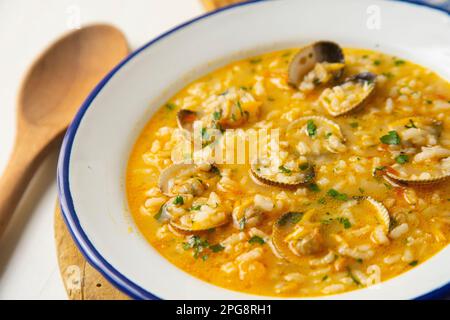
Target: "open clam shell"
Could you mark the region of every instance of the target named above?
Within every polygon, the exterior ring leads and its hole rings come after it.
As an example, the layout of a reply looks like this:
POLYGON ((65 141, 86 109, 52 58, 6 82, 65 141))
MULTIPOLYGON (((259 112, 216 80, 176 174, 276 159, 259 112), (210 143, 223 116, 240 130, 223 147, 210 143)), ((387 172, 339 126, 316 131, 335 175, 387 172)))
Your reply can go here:
MULTIPOLYGON (((288 73, 288 80, 290 85, 297 87, 301 84, 305 76, 311 71, 312 71, 317 63, 338 63, 344 65, 344 55, 340 46, 335 43, 328 41, 319 41, 303 48, 294 56, 289 66, 288 73)), ((335 75, 338 79, 342 74, 342 68, 335 75)))
POLYGON ((347 79, 341 84, 332 88, 325 89, 319 97, 320 102, 331 116, 340 116, 356 109, 362 106, 372 95, 376 86, 376 75, 369 72, 365 72, 353 76, 347 79))
POLYGON ((297 264, 301 264, 302 260, 300 256, 296 255, 290 248, 288 242, 285 240, 287 236, 293 232, 296 225, 302 220, 303 216, 303 212, 287 212, 279 217, 273 226, 272 231, 272 243, 277 253, 283 258, 292 263, 297 264))
POLYGON ((344 144, 346 140, 339 125, 335 122, 325 117, 319 116, 309 116, 305 117, 302 117, 289 124, 286 131, 287 137, 297 138, 299 137, 298 133, 301 133, 311 141, 317 139, 321 139, 323 147, 328 151, 332 153, 338 153, 345 150, 345 146, 344 144), (308 130, 308 126, 312 127, 313 131, 313 136, 308 130), (299 132, 298 130, 303 130, 303 132, 299 132))
POLYGON ((305 163, 294 170, 287 169, 282 166, 274 167, 270 159, 265 159, 261 160, 257 159, 251 163, 251 174, 257 181, 265 185, 274 186, 291 189, 295 188, 303 184, 310 182, 315 176, 314 165, 307 163, 305 163))
POLYGON ((363 198, 359 201, 366 201, 372 205, 376 210, 378 219, 385 229, 385 230, 389 230, 390 224, 390 216, 388 211, 384 205, 376 200, 369 196, 363 198))
POLYGON ((417 116, 415 117, 409 117, 400 119, 393 122, 389 124, 389 129, 397 131, 400 136, 403 145, 414 146, 419 146, 436 145, 441 134, 443 127, 443 122, 432 118, 421 116, 417 116))
POLYGON ((190 173, 194 174, 198 169, 195 164, 186 164, 183 163, 179 164, 174 164, 168 167, 161 172, 158 183, 160 189, 163 194, 170 196, 174 196, 170 191, 171 186, 170 185, 172 180, 181 174, 186 175, 190 174, 190 173))
MULTIPOLYGON (((332 249, 332 242, 328 239, 333 239, 332 233, 327 235, 327 228, 334 227, 323 223, 322 216, 329 216, 325 213, 329 211, 322 208, 323 212, 316 209, 310 209, 304 213, 298 212, 289 212, 280 216, 274 224, 272 230, 272 242, 278 254, 285 259, 294 264, 300 264, 304 263, 304 255, 316 254, 322 251, 327 247, 323 244, 328 243, 328 249, 332 249), (307 245, 309 252, 299 252, 293 249, 296 245, 292 243, 293 240, 303 245, 307 245)), ((364 206, 359 210, 366 210, 362 214, 375 214, 376 218, 373 226, 380 224, 387 234, 390 224, 390 218, 388 210, 379 202, 370 197, 360 197, 354 205, 361 205, 365 201, 364 206)))
MULTIPOLYGON (((450 158, 446 158, 441 160, 437 166, 439 168, 434 168, 433 172, 423 171, 419 174, 402 174, 398 165, 393 165, 390 170, 387 170, 385 174, 388 178, 400 183, 408 185, 429 185, 444 182, 450 179, 450 171, 447 167, 450 163, 450 158), (449 164, 445 163, 448 162, 449 164)), ((411 166, 415 166, 412 163, 411 166)))

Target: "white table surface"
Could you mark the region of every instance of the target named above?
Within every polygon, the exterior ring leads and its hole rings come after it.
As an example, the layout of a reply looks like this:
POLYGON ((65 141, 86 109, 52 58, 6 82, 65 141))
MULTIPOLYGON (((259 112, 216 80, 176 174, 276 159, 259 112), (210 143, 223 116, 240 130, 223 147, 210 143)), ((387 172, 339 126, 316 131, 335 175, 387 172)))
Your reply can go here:
MULTIPOLYGON (((5 167, 12 148, 15 132, 15 104, 22 77, 36 55, 44 49, 53 40, 61 34, 76 26, 78 21, 83 25, 95 22, 109 22, 120 28, 126 35, 132 49, 136 48, 170 28, 202 13, 203 9, 197 0, 32 0, 0 0, 0 41, 1 45, 0 62, 0 172, 5 167)), ((0 243, 0 299, 63 299, 67 298, 59 272, 54 241, 53 216, 57 193, 55 180, 57 149, 53 154, 47 158, 37 173, 22 200, 6 233, 0 243)))

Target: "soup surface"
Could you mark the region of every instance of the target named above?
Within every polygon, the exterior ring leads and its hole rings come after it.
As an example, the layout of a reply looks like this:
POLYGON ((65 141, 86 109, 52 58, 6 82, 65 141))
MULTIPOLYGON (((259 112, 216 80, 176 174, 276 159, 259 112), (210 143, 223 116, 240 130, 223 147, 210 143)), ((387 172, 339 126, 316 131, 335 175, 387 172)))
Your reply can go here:
POLYGON ((450 84, 432 72, 411 62, 377 52, 359 49, 344 49, 345 62, 317 63, 293 85, 290 72, 299 49, 291 49, 266 54, 230 64, 188 85, 156 112, 139 137, 130 156, 127 172, 127 192, 130 210, 139 229, 150 244, 172 263, 186 272, 212 284, 239 291, 266 296, 316 296, 340 293, 373 285, 416 267, 448 244, 450 237, 450 182, 446 178, 450 173, 450 84))

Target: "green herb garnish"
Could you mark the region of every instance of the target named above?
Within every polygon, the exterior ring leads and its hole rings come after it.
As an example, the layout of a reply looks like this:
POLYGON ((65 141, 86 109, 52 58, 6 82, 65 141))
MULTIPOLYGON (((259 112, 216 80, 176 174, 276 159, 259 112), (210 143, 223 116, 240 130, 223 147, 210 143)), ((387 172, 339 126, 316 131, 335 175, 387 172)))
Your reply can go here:
POLYGON ((283 226, 287 224, 287 223, 294 224, 295 224, 302 220, 303 214, 302 212, 289 212, 285 214, 278 220, 277 224, 280 226, 283 226))
POLYGON ((356 285, 361 285, 360 281, 355 277, 351 271, 351 269, 349 268, 347 268, 348 274, 353 281, 356 285))
POLYGON ((215 253, 217 253, 223 251, 225 249, 221 244, 218 244, 210 246, 211 251, 215 253))
POLYGON ((319 186, 315 183, 310 183, 308 186, 309 190, 313 191, 314 192, 320 192, 320 190, 319 186))
POLYGON ((207 248, 209 247, 209 244, 207 240, 202 240, 199 236, 195 235, 189 238, 188 241, 183 243, 183 249, 186 250, 193 249, 194 251, 194 258, 198 258, 201 252, 202 252, 207 248))
POLYGON ((400 164, 404 164, 408 162, 409 160, 409 156, 405 154, 401 154, 396 157, 395 156, 395 161, 400 164))
POLYGON ((251 59, 248 61, 252 64, 257 64, 261 62, 263 60, 260 58, 253 58, 255 59, 251 59))
POLYGON ((307 132, 310 137, 315 136, 317 132, 317 128, 316 125, 315 125, 313 120, 308 120, 307 123, 307 132))
POLYGON ((338 192, 337 190, 333 189, 329 189, 327 193, 330 196, 338 200, 345 201, 349 200, 348 199, 348 196, 346 194, 338 192))
POLYGON ((348 229, 352 227, 351 223, 348 218, 342 217, 340 217, 336 220, 343 225, 345 229, 348 229))
POLYGON ((178 205, 182 205, 184 204, 184 200, 182 196, 176 196, 173 202, 173 204, 178 205))
POLYGON ((161 205, 161 206, 157 213, 153 216, 155 220, 158 220, 159 221, 162 215, 164 205, 161 205))
POLYGON ((289 175, 293 172, 289 169, 288 169, 282 165, 280 166, 279 167, 280 172, 285 174, 288 175, 289 175))
POLYGON ((415 260, 411 262, 408 264, 411 266, 416 266, 418 264, 418 260, 415 260))
POLYGON ((388 134, 381 137, 380 140, 383 144, 394 145, 399 145, 400 143, 400 138, 397 132, 395 131, 389 131, 388 134))
POLYGON ((166 108, 169 110, 173 110, 176 109, 177 105, 176 107, 176 104, 170 102, 166 104, 166 108))
POLYGON ((213 116, 214 120, 220 120, 222 116, 222 110, 218 111, 217 111, 213 113, 213 116))
POLYGON ((260 237, 255 235, 256 236, 252 236, 248 241, 248 243, 253 244, 258 244, 263 245, 265 243, 264 239, 260 237))

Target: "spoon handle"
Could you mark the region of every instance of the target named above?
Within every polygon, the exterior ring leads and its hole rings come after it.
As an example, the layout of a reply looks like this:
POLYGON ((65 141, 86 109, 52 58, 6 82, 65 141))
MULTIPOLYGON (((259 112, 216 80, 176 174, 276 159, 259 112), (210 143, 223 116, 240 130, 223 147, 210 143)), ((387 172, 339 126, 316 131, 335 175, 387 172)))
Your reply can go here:
POLYGON ((34 173, 48 152, 50 145, 40 146, 39 143, 35 143, 31 140, 21 142, 18 140, 10 157, 9 161, 1 178, 0 179, 0 238, 1 238, 6 229, 7 226, 34 173))

